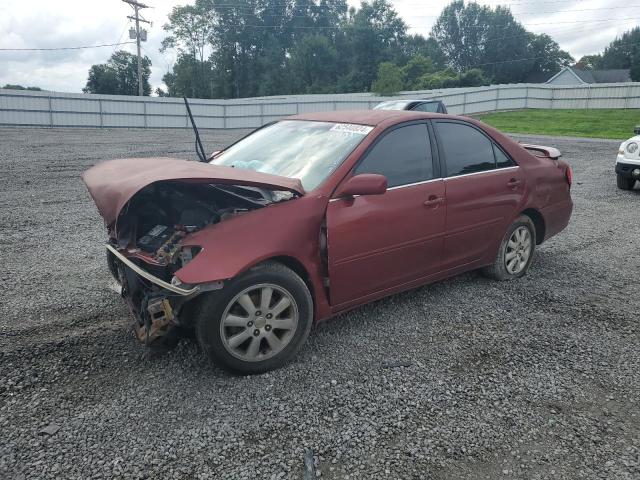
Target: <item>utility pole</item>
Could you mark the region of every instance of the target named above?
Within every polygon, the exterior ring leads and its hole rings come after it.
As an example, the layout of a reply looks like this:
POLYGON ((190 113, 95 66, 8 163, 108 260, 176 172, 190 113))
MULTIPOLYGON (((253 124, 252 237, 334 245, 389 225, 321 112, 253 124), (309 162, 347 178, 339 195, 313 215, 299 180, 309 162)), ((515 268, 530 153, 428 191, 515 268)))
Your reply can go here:
MULTIPOLYGON (((146 5, 135 0, 121 0, 125 3, 129 4, 134 10, 134 16, 128 16, 129 19, 135 21, 135 35, 137 47, 137 66, 138 88, 138 95, 143 96, 144 95, 142 67, 141 46, 141 41, 146 41, 146 31, 142 29, 142 34, 141 36, 140 23, 145 23, 150 24, 152 23, 139 16, 139 11, 146 8, 151 8, 146 5)), ((132 36, 130 31, 130 37, 132 36)))

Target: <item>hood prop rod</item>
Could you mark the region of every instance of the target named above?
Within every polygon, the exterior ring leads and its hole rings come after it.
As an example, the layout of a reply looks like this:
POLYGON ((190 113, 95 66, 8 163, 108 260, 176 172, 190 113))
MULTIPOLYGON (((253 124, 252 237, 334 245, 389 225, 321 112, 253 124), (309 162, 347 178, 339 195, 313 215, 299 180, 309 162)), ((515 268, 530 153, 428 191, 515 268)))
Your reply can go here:
POLYGON ((196 153, 201 163, 202 162, 207 162, 206 155, 202 144, 200 136, 191 111, 190 106, 186 97, 182 97, 184 101, 192 127, 194 131, 196 140, 195 141, 195 147, 196 153))

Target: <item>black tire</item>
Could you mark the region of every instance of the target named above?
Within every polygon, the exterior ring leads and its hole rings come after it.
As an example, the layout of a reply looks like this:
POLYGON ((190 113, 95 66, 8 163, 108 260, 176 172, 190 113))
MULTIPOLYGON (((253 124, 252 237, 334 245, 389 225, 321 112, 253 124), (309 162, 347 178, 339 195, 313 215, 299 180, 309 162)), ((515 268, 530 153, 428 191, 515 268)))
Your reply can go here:
POLYGON ((304 343, 310 331, 313 321, 313 303, 311 295, 304 281, 293 271, 278 262, 267 262, 252 268, 231 281, 220 291, 203 294, 194 310, 195 331, 198 342, 211 361, 228 371, 239 374, 258 374, 279 368, 292 358, 304 343), (282 350, 265 360, 247 361, 238 358, 228 351, 223 342, 221 324, 225 312, 237 295, 250 287, 262 284, 271 284, 284 289, 291 294, 297 308, 298 320, 289 342, 282 350))
POLYGON ((626 190, 632 190, 635 184, 636 180, 632 178, 625 177, 619 174, 617 174, 617 186, 619 189, 626 190))
POLYGON ((510 225, 505 234, 499 248, 493 264, 482 269, 482 273, 486 276, 495 280, 504 281, 516 279, 525 275, 529 268, 534 256, 536 244, 536 230, 533 222, 529 216, 521 215, 510 225), (507 268, 506 254, 509 241, 516 230, 523 226, 529 231, 531 244, 529 256, 523 268, 516 273, 510 273, 507 268))

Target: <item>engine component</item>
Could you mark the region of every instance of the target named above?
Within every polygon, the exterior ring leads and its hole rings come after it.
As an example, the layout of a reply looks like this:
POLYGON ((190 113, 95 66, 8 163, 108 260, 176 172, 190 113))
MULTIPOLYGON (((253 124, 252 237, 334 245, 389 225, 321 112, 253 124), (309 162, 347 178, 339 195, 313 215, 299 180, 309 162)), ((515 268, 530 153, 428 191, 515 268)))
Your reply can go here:
POLYGON ((169 300, 165 298, 156 298, 149 300, 146 310, 147 310, 144 322, 136 326, 135 331, 137 339, 148 346, 152 346, 157 343, 159 339, 166 336, 172 327, 175 317, 169 300))
POLYGON ((137 241, 137 246, 142 250, 149 253, 153 253, 159 250, 174 234, 174 230, 164 225, 156 225, 142 237, 137 241))

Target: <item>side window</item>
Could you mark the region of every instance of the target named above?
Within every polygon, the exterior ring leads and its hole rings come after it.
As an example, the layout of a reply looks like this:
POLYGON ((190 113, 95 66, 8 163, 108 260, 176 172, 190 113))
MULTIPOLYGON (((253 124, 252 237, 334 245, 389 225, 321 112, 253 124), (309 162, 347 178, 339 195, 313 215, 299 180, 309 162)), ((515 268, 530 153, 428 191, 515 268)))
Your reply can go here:
POLYGON ((422 103, 411 109, 414 111, 429 112, 433 113, 437 113, 439 110, 439 103, 435 102, 429 102, 425 103, 422 103))
POLYGON ((398 128, 383 136, 355 169, 355 174, 368 173, 382 174, 387 178, 388 188, 433 179, 433 166, 429 136, 426 124, 415 124, 398 128))
POLYGON ((515 162, 504 153, 498 146, 494 144, 493 147, 496 160, 497 168, 505 168, 509 167, 516 166, 515 162))
POLYGON ((495 160, 492 142, 484 134, 472 127, 460 123, 440 122, 435 122, 441 144, 445 156, 447 177, 491 170, 495 168, 495 160))

